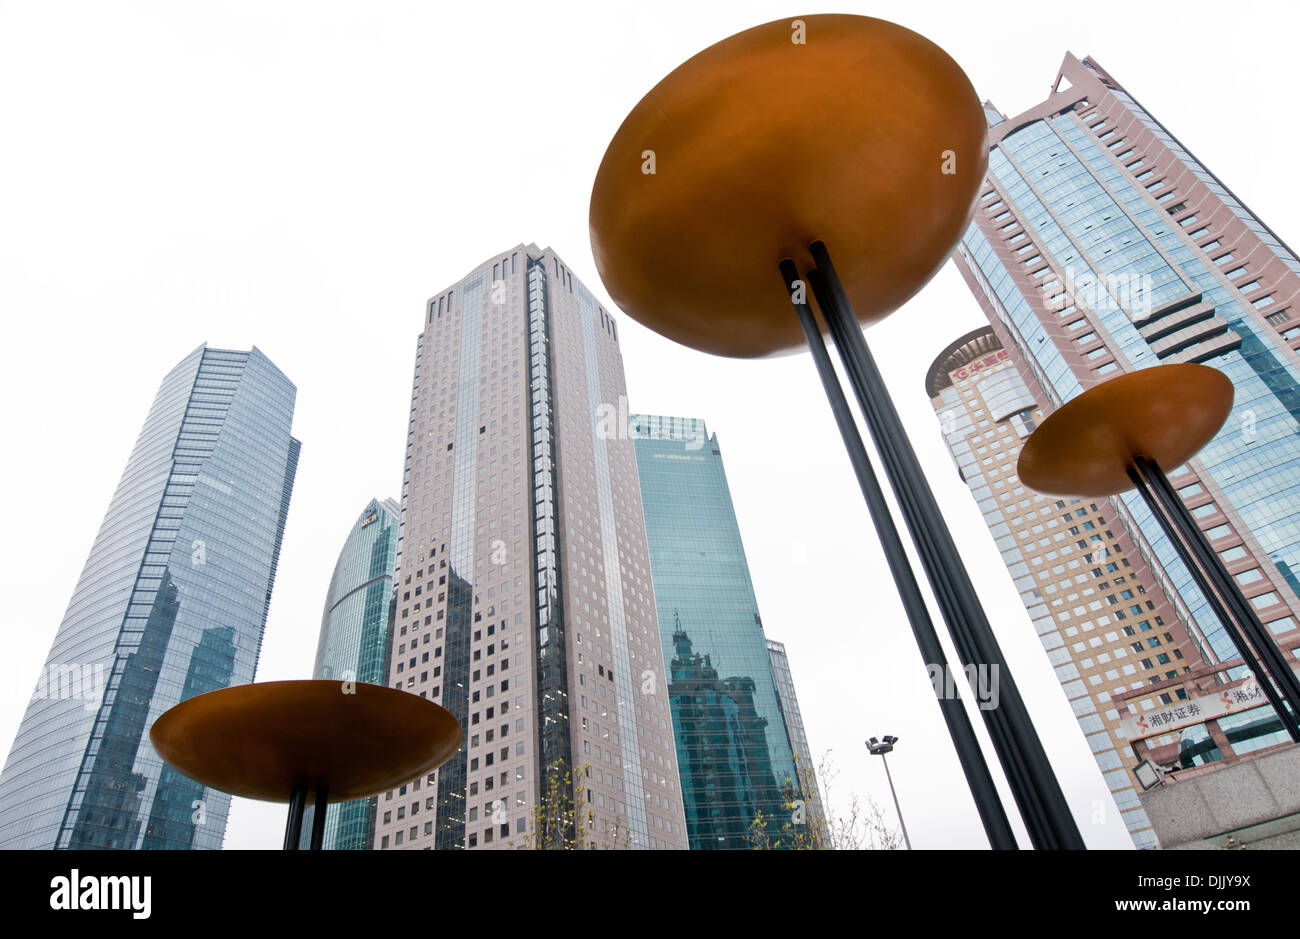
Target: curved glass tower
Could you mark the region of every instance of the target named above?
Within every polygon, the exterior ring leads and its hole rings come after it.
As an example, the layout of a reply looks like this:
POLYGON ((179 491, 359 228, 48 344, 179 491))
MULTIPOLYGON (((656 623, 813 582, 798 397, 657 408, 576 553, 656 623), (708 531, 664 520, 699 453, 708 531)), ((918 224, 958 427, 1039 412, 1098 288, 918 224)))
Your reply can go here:
POLYGON ((93 545, 0 778, 0 848, 184 849, 221 847, 231 797, 202 786, 166 768, 149 743, 148 730, 158 715, 187 697, 254 679, 300 447, 290 433, 296 389, 260 351, 212 350, 203 345, 186 357, 163 381, 93 545))
MULTIPOLYGON (((313 678, 385 684, 386 659, 390 638, 394 574, 401 508, 394 499, 372 499, 352 526, 338 558, 327 594, 313 678)), ((328 806, 324 847, 335 850, 364 850, 370 847, 373 819, 370 799, 360 799, 328 806)), ((310 826, 304 823, 304 833, 310 833, 310 826)))

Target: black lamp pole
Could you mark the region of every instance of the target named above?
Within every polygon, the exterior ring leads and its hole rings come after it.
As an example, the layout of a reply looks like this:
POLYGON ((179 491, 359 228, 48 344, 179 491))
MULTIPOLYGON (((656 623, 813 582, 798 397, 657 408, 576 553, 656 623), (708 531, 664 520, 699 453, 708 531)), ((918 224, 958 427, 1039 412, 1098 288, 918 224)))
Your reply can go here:
MULTIPOLYGON (((942 666, 946 674, 948 663, 896 527, 837 376, 812 311, 807 303, 796 299, 800 282, 794 261, 782 260, 780 269, 863 494, 913 632, 925 663, 942 666)), ((996 849, 1012 850, 1017 847, 1015 837, 967 713, 960 699, 939 696, 939 704, 991 846, 996 849)))
POLYGON ((1038 849, 1084 849, 1084 842, 1003 656, 956 546, 928 485, 824 244, 815 240, 809 248, 816 266, 808 277, 893 488, 963 665, 996 669, 1000 675, 998 706, 981 711, 1033 844, 1038 849))
MULTIPOLYGON (((301 838, 308 800, 308 785, 302 782, 293 789, 290 799, 284 844, 284 850, 301 850, 301 838)), ((328 788, 323 784, 316 786, 309 846, 309 850, 322 850, 328 803, 328 788)))
POLYGON ((307 788, 306 784, 300 784, 293 789, 289 803, 288 815, 284 845, 284 850, 300 850, 300 841, 307 800, 307 788))
POLYGON ((1300 682, 1242 592, 1169 482, 1165 472, 1152 460, 1138 456, 1127 473, 1200 588, 1211 608, 1233 642, 1246 667, 1256 676, 1259 686, 1293 741, 1300 742, 1300 727, 1295 714, 1300 712, 1300 682))

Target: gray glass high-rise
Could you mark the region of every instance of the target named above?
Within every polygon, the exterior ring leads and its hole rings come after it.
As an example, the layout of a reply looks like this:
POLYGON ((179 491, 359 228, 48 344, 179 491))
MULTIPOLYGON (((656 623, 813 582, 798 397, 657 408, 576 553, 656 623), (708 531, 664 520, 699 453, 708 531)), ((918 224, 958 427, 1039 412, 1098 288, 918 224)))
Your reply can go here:
POLYGON ((204 344, 188 355, 165 377, 119 483, 60 626, 0 778, 0 848, 176 849, 221 847, 231 797, 203 787, 165 767, 148 740, 148 730, 159 715, 186 697, 254 679, 301 444, 290 435, 296 389, 261 351, 212 350, 204 344))

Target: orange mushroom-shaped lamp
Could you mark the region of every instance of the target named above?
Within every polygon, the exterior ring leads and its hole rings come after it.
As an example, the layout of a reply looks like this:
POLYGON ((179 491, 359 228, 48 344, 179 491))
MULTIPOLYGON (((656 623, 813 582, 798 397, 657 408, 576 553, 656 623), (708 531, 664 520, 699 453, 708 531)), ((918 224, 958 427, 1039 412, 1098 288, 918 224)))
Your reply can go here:
POLYGON ((1260 687, 1293 740, 1300 743, 1300 682, 1279 647, 1165 475, 1193 457, 1219 433, 1231 413, 1235 389, 1230 379, 1217 369, 1194 363, 1156 365, 1117 376, 1091 388, 1057 408, 1026 440, 1016 470, 1023 484, 1045 494, 1071 496, 1109 496, 1136 488, 1196 583, 1247 667, 1259 678, 1260 687))
POLYGON ((436 769, 459 749, 463 738, 460 725, 446 709, 413 694, 372 684, 323 680, 251 683, 217 690, 184 700, 157 718, 150 732, 151 742, 161 758, 188 778, 236 796, 291 804, 284 848, 297 849, 308 797, 315 801, 311 848, 321 848, 327 802, 356 799, 387 790, 436 769))
MULTIPOLYGON (((624 119, 598 166, 590 204, 590 236, 596 267, 613 301, 632 318, 669 339, 710 354, 755 359, 809 348, 927 666, 948 667, 823 339, 826 330, 833 338, 964 664, 999 671, 1001 706, 981 712, 1036 847, 1082 848, 1082 838, 861 332, 863 326, 897 311, 939 271, 968 227, 987 168, 987 118, 968 76, 937 44, 899 25, 866 16, 825 13, 770 22, 733 35, 690 58, 651 89, 624 119)), ((1017 844, 961 702, 939 700, 991 844, 1010 849, 1017 844)))

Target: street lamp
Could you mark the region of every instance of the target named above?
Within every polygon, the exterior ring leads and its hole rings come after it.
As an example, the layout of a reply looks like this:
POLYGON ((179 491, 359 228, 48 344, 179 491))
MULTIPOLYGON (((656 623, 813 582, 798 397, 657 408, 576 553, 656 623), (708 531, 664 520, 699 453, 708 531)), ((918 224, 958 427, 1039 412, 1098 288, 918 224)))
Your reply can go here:
POLYGON ((872 737, 867 740, 866 744, 871 755, 878 755, 882 758, 894 803, 907 849, 911 850, 910 841, 892 780, 892 776, 888 769, 886 754, 892 752, 894 744, 899 740, 896 736, 887 736, 880 739, 872 737))

